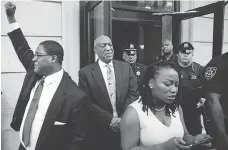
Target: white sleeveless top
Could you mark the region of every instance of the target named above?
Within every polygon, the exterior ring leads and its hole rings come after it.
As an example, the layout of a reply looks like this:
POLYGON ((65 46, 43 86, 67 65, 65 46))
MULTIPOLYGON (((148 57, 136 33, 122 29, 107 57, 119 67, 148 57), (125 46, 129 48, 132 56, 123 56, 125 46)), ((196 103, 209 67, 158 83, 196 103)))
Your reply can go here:
POLYGON ((145 113, 142 109, 143 106, 141 102, 139 104, 139 100, 138 100, 129 105, 131 106, 137 111, 139 119, 140 125, 140 144, 146 146, 151 146, 156 144, 160 144, 165 142, 174 137, 179 137, 183 138, 184 134, 184 131, 183 126, 180 119, 179 112, 177 111, 174 113, 175 117, 171 114, 171 123, 170 127, 169 127, 165 125, 157 119, 155 115, 152 113, 150 109, 148 109, 148 116, 146 110, 145 113))

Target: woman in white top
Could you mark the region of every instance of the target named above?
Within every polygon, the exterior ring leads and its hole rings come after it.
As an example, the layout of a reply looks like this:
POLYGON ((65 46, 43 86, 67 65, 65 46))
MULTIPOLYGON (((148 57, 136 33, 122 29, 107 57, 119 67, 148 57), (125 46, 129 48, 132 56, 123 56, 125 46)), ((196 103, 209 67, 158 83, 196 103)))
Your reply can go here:
MULTIPOLYGON (((122 150, 167 150, 174 149, 181 150, 190 149, 189 145, 211 137, 208 135, 202 134, 195 136, 189 135, 186 129, 185 124, 183 120, 182 110, 179 104, 181 91, 178 91, 178 87, 180 86, 180 75, 178 67, 174 63, 167 61, 163 61, 161 62, 157 62, 152 65, 148 66, 144 79, 146 88, 145 96, 134 102, 128 107, 124 114, 120 123, 121 139, 122 150)), ((210 146, 210 142, 209 144, 204 144, 204 146, 210 146)))

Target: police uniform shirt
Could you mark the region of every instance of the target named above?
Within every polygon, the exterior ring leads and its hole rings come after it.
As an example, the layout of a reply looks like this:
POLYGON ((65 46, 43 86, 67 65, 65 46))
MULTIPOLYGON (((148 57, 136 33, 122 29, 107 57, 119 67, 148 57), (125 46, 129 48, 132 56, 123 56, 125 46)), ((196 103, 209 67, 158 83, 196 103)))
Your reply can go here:
MULTIPOLYGON (((192 109, 190 110, 196 109, 196 106, 200 98, 199 94, 197 94, 198 88, 202 87, 201 86, 199 77, 200 73, 200 71, 202 71, 203 67, 198 64, 194 62, 193 61, 192 65, 191 65, 187 67, 182 67, 179 65, 181 73, 182 90, 183 94, 182 93, 182 98, 184 102, 184 105, 188 107, 186 108, 192 109)), ((198 111, 197 113, 199 113, 198 111)))
POLYGON ((136 63, 132 63, 134 64, 130 64, 133 70, 133 71, 137 77, 144 75, 143 74, 144 69, 145 65, 144 64, 136 63))
POLYGON ((220 100, 223 110, 225 116, 228 117, 228 52, 218 57, 213 58, 206 66, 204 72, 204 87, 206 91, 207 92, 211 92, 221 94, 222 96, 220 100))
POLYGON ((140 95, 142 95, 144 91, 143 83, 143 79, 146 69, 146 65, 138 63, 132 63, 134 64, 130 64, 134 73, 137 78, 137 81, 140 95))

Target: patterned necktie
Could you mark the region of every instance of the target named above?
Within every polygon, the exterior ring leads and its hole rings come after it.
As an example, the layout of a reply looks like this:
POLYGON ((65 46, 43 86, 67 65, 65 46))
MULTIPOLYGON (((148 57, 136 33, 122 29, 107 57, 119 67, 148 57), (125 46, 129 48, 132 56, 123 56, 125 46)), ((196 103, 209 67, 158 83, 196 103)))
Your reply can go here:
POLYGON ((118 117, 118 115, 116 109, 116 92, 115 77, 114 72, 112 70, 110 65, 106 64, 105 66, 107 67, 107 76, 108 88, 108 92, 112 106, 113 110, 113 115, 114 117, 118 117))
POLYGON ((24 125, 23 131, 22 138, 23 141, 25 146, 27 147, 29 145, 30 139, 30 134, 32 125, 36 112, 36 111, 38 107, 39 100, 43 89, 44 77, 40 82, 35 91, 34 96, 31 103, 25 120, 24 125))

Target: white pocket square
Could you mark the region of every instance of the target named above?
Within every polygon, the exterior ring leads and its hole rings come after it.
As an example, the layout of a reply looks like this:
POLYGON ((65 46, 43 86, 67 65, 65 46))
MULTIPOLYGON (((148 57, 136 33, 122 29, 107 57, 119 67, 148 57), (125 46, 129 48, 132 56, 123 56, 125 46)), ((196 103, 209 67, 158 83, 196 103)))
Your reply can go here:
POLYGON ((67 123, 55 121, 54 124, 55 125, 65 125, 67 123))

